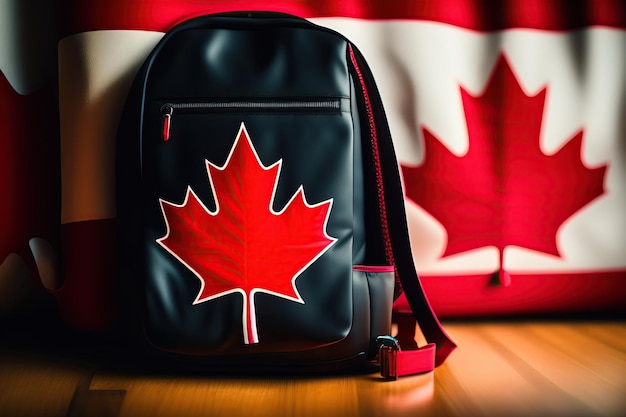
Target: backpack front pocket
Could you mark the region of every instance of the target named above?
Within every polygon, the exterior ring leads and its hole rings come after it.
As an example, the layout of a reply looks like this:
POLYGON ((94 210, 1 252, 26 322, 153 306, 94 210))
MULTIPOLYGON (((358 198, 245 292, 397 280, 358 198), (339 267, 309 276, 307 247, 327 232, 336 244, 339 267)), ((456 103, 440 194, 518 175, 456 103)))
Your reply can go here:
POLYGON ((148 336, 154 344, 168 350, 223 354, 252 349, 259 352, 307 350, 339 341, 349 333, 352 323, 353 167, 354 149, 351 117, 343 110, 348 104, 346 99, 207 101, 187 103, 169 101, 158 106, 158 116, 146 123, 143 150, 146 215, 145 242, 147 248, 146 327, 148 336), (154 134, 160 130, 162 134, 157 141, 154 134))

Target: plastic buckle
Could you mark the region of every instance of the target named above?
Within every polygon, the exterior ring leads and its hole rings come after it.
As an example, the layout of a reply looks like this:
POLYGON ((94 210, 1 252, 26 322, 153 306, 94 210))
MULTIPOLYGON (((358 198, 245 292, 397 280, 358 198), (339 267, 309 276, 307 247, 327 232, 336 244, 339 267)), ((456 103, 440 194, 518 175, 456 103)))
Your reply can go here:
POLYGON ((395 380, 398 378, 397 371, 397 360, 398 354, 401 350, 400 345, 397 339, 391 336, 378 336, 375 343, 379 346, 378 351, 378 361, 380 365, 380 371, 383 378, 388 379, 395 380))

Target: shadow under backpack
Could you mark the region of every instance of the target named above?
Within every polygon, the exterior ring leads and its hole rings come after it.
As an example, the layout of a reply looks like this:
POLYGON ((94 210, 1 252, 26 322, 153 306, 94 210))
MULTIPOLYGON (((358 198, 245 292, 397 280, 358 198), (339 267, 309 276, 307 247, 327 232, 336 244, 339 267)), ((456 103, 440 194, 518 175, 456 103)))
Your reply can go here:
POLYGON ((370 70, 356 47, 338 33, 290 15, 255 12, 200 16, 183 22, 167 32, 144 62, 130 90, 119 127, 117 145, 118 256, 120 285, 125 289, 129 329, 151 353, 179 364, 234 369, 295 370, 299 372, 379 367, 384 378, 433 370, 456 348, 442 328, 423 293, 411 256, 399 171, 383 107, 370 70), (392 305, 401 290, 405 293, 428 344, 418 349, 411 333, 401 347, 391 335, 392 305))

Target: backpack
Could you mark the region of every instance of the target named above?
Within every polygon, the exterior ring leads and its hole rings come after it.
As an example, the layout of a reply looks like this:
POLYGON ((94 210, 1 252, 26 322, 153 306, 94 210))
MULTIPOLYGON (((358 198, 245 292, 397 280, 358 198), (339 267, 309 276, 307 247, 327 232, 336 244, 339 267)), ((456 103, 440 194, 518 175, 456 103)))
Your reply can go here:
POLYGON ((126 299, 129 332, 156 357, 172 359, 176 364, 203 365, 228 369, 317 370, 364 369, 378 362, 384 377, 429 371, 442 362, 455 347, 442 328, 423 293, 413 263, 407 231, 401 181, 384 110, 370 70, 356 47, 338 33, 293 16, 273 13, 253 12, 201 16, 185 21, 167 32, 142 65, 129 92, 119 127, 117 145, 118 274, 126 299), (404 291, 428 344, 418 350, 412 333, 401 346, 391 335, 392 303, 404 291))

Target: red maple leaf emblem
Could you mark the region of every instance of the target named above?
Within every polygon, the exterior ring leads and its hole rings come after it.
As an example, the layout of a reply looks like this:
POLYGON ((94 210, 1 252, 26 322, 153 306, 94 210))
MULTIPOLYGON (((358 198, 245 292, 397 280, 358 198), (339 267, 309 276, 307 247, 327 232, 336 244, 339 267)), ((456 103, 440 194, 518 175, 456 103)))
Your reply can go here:
POLYGON ((571 138, 554 155, 546 155, 540 150, 539 140, 547 87, 531 97, 524 93, 505 57, 501 55, 482 95, 473 96, 461 87, 460 90, 465 113, 470 145, 466 155, 457 158, 427 128, 423 128, 425 144, 425 159, 422 165, 414 167, 403 166, 402 170, 408 197, 425 209, 441 222, 447 231, 448 241, 443 257, 486 246, 494 246, 500 251, 500 267, 505 246, 514 245, 560 257, 556 236, 557 232, 565 220, 604 192, 603 185, 606 166, 586 168, 581 159, 582 129, 571 138))
POLYGON ((326 228, 332 205, 332 199, 311 205, 307 202, 302 185, 280 212, 273 209, 273 202, 283 159, 264 167, 259 158, 243 123, 225 163, 220 167, 206 161, 208 175, 216 206, 215 211, 209 211, 189 186, 182 205, 160 200, 162 212, 167 226, 167 233, 156 241, 193 272, 200 279, 200 290, 193 305, 234 293, 240 293, 245 301, 242 316, 244 343, 258 343, 254 298, 256 292, 263 292, 304 304, 295 284, 295 279, 337 241, 326 233, 326 228))

